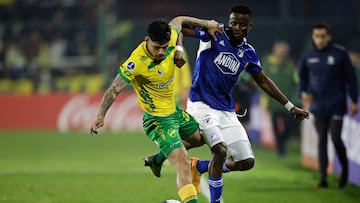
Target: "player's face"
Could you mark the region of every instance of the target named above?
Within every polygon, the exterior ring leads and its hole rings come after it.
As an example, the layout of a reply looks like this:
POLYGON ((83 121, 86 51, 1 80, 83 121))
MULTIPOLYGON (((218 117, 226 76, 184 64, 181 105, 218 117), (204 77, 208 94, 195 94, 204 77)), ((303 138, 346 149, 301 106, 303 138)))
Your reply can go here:
POLYGON ((312 34, 312 38, 313 42, 317 49, 322 49, 328 46, 328 45, 331 40, 331 36, 327 31, 326 29, 320 28, 318 29, 313 29, 312 34))
POLYGON ((250 17, 248 14, 244 14, 236 13, 232 12, 229 17, 229 26, 231 29, 234 38, 235 37, 237 39, 241 39, 246 36, 249 30, 251 29, 252 25, 250 17))
POLYGON ((145 38, 147 49, 151 55, 152 57, 155 61, 160 61, 164 59, 165 58, 165 54, 168 48, 169 44, 169 42, 167 42, 162 44, 158 43, 160 42, 152 41, 150 37, 146 37, 148 38, 145 38))

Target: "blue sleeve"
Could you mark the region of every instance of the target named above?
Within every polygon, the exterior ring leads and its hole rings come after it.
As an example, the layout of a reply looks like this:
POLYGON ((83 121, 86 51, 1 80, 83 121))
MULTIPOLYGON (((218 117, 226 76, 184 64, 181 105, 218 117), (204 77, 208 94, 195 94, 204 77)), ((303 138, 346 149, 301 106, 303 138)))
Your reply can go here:
POLYGON ((209 41, 211 40, 211 36, 205 31, 200 29, 202 28, 198 27, 195 27, 195 33, 196 33, 195 37, 201 40, 207 42, 205 41, 209 41))
POLYGON ((299 64, 299 88, 300 94, 304 92, 309 92, 309 72, 308 68, 306 64, 306 58, 307 57, 303 56, 300 61, 299 64))
POLYGON ((256 50, 251 49, 247 49, 245 52, 248 63, 245 68, 246 71, 250 73, 257 73, 262 71, 262 70, 261 66, 260 61, 255 51, 256 50))
POLYGON ((352 101, 352 102, 357 103, 358 99, 358 94, 357 79, 356 75, 355 68, 352 64, 349 57, 347 52, 344 52, 344 65, 346 73, 346 81, 348 81, 348 89, 349 95, 352 101))

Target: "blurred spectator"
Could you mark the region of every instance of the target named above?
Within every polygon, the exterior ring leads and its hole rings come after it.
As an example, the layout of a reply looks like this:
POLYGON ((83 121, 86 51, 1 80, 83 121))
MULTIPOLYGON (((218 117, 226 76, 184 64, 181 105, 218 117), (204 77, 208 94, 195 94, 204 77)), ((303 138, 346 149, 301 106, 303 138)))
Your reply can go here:
POLYGON ((360 91, 360 48, 357 48, 349 50, 349 56, 352 63, 355 68, 355 70, 357 77, 358 91, 360 91))
POLYGON ((46 93, 50 92, 53 88, 51 73, 52 61, 50 55, 49 47, 49 43, 47 40, 43 39, 40 42, 39 51, 38 55, 37 60, 39 70, 38 81, 37 79, 36 90, 40 93, 46 93))
POLYGON ((50 39, 49 44, 49 56, 51 60, 51 72, 53 77, 61 76, 63 74, 63 70, 62 69, 61 64, 64 59, 66 50, 66 40, 62 35, 62 33, 58 30, 56 30, 50 39))
POLYGON ((17 80, 26 76, 26 70, 27 60, 25 55, 22 50, 19 43, 15 42, 11 42, 8 46, 7 50, 5 54, 5 71, 7 71, 11 79, 17 80))
POLYGON ((78 30, 75 34, 72 39, 68 41, 67 46, 66 56, 84 56, 93 54, 92 48, 90 43, 87 39, 86 33, 82 30, 78 30))
POLYGON ((244 72, 238 77, 240 77, 233 87, 231 94, 232 94, 234 100, 235 106, 235 111, 238 116, 238 120, 242 123, 246 130, 248 127, 248 125, 251 118, 250 117, 251 102, 253 97, 257 91, 256 84, 253 80, 250 74, 246 72, 244 72))
POLYGON ((0 37, 0 79, 5 77, 5 67, 4 63, 5 57, 5 50, 3 41, 0 37))
MULTIPOLYGON (((297 94, 298 77, 296 67, 289 55, 290 49, 289 44, 284 41, 278 41, 273 44, 272 52, 269 55, 265 57, 262 63, 263 70, 278 86, 289 99, 294 102, 296 106, 300 104, 297 94)), ((299 135, 299 122, 293 118, 283 106, 278 105, 277 101, 271 98, 267 94, 263 94, 267 102, 267 108, 272 118, 272 125, 275 137, 276 143, 277 151, 279 158, 284 158, 286 154, 286 142, 292 134, 299 135)))
POLYGON ((32 30, 34 31, 30 31, 30 32, 26 39, 24 47, 24 53, 26 57, 27 61, 27 77, 32 80, 35 89, 37 89, 39 83, 40 69, 39 71, 38 57, 40 49, 40 45, 41 33, 36 30, 32 30))

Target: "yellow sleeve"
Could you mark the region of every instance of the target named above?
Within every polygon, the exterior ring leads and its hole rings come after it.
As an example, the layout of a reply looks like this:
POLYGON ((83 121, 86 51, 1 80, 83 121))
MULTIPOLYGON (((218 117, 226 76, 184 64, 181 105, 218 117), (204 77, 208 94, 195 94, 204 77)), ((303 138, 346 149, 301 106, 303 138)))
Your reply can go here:
POLYGON ((141 69, 144 65, 144 60, 141 60, 142 56, 144 56, 147 54, 143 53, 143 51, 142 47, 143 47, 145 42, 143 42, 132 52, 130 56, 118 69, 118 73, 122 78, 123 79, 128 82, 128 83, 132 81, 139 72, 141 72, 141 69))

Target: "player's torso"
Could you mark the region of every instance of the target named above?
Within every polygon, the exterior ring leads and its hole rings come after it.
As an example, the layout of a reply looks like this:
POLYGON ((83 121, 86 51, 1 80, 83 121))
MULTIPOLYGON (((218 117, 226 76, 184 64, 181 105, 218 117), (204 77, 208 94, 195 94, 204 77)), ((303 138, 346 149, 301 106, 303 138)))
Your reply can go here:
POLYGON ((198 70, 204 73, 202 80, 208 80, 212 82, 218 89, 222 89, 230 91, 230 89, 238 79, 239 75, 244 69, 248 62, 245 52, 245 50, 242 46, 236 47, 232 46, 226 36, 222 36, 221 38, 216 41, 202 42, 199 43, 204 43, 203 47, 205 48, 204 50, 199 52, 198 58, 201 62, 198 68, 202 70, 198 70), (207 75, 211 75, 211 77, 205 76, 207 75))
POLYGON ((175 112, 175 101, 173 93, 174 86, 173 82, 174 78, 174 46, 170 46, 167 50, 165 59, 160 62, 156 62, 152 59, 140 48, 134 51, 127 61, 126 68, 124 72, 125 76, 127 73, 134 74, 134 79, 131 81, 134 89, 138 95, 139 99, 139 105, 147 112, 153 115, 161 116, 170 114, 175 112), (132 70, 132 66, 135 66, 136 71, 132 70))

